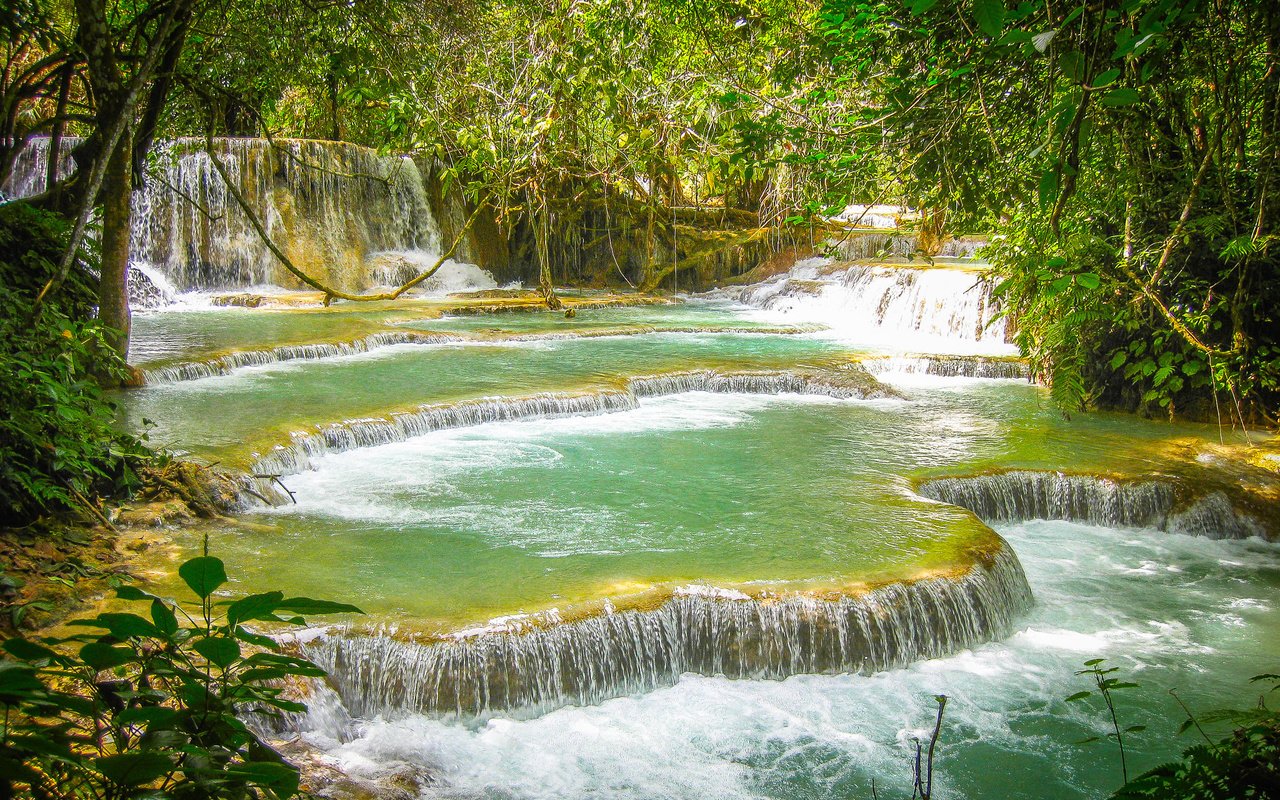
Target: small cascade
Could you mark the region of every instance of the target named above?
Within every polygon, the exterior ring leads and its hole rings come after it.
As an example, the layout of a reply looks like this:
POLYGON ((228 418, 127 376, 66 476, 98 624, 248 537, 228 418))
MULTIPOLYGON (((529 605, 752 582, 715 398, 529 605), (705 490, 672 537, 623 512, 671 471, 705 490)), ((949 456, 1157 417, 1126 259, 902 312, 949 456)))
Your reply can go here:
MULTIPOLYGON (((519 343, 660 334, 681 334, 798 335, 813 332, 815 327, 713 327, 632 325, 626 327, 516 333, 504 333, 477 335, 405 331, 385 331, 352 341, 293 345, 233 352, 198 361, 167 364, 141 370, 146 383, 151 385, 203 379, 228 375, 239 369, 298 360, 320 360, 368 353, 379 348, 401 345, 435 345, 474 342, 502 342, 519 343)), ((162 276, 156 276, 157 286, 146 290, 163 297, 167 303, 172 301, 171 290, 163 287, 162 276)))
POLYGON ((755 307, 784 314, 794 319, 828 325, 836 334, 854 341, 899 346, 905 343, 925 345, 924 350, 981 349, 1007 351, 1005 320, 996 318, 997 308, 990 283, 982 274, 966 269, 936 267, 917 268, 855 264, 834 264, 821 258, 798 262, 788 273, 730 292, 733 299, 755 307))
POLYGON ((675 684, 684 672, 740 679, 780 679, 795 674, 870 673, 949 654, 1011 633, 1014 618, 1032 605, 1031 593, 1016 555, 1005 545, 988 563, 977 563, 963 575, 890 584, 859 596, 824 599, 800 595, 752 599, 738 592, 678 592, 656 609, 612 611, 575 621, 549 624, 523 631, 482 630, 432 642, 407 641, 387 635, 326 634, 303 644, 304 654, 325 669, 349 713, 359 717, 415 712, 464 716, 503 712, 532 715, 567 704, 588 704, 675 684))
POLYGON ((916 491, 922 496, 966 508, 988 523, 1025 521, 1034 519, 1063 520, 1110 527, 1141 527, 1218 539, 1238 539, 1266 535, 1266 527, 1252 515, 1237 509, 1223 491, 1213 491, 1187 500, 1187 490, 1170 479, 1122 480, 1096 476, 1021 470, 981 475, 930 480, 920 484, 916 491))
MULTIPOLYGON (((27 146, 18 154, 9 177, 0 188, 0 199, 29 197, 47 191, 47 173, 51 140, 47 137, 37 137, 28 141, 27 146)), ((81 140, 75 137, 64 137, 61 142, 59 156, 59 164, 54 180, 59 180, 70 175, 75 166, 71 156, 71 151, 81 140)))
POLYGON ((942 355, 926 356, 922 355, 868 359, 861 362, 871 374, 880 375, 896 373, 904 374, 991 379, 1011 379, 1028 380, 1031 373, 1026 362, 1019 359, 981 356, 950 356, 942 355))
POLYGON ((175 302, 178 292, 162 273, 145 264, 135 262, 130 265, 128 276, 128 289, 131 308, 137 309, 155 309, 170 305, 175 302))
POLYGON ((898 394, 879 383, 863 369, 851 368, 837 372, 771 371, 723 372, 708 370, 635 377, 628 380, 628 391, 636 397, 654 397, 693 392, 727 393, 772 395, 781 394, 802 394, 826 396, 838 399, 859 399, 898 398, 898 394))
MULTIPOLYGON (((368 258, 370 284, 374 286, 397 287, 406 283, 433 266, 439 257, 434 252, 416 251, 377 252, 368 258)), ((452 293, 494 289, 498 286, 491 274, 475 265, 450 260, 446 260, 434 274, 416 287, 419 291, 431 294, 443 295, 452 293)))
MULTIPOLYGON (((892 258, 911 259, 919 254, 918 238, 915 234, 886 231, 869 231, 865 232, 852 232, 830 243, 831 255, 842 261, 871 261, 892 258)), ((943 242, 940 251, 932 257, 937 258, 974 259, 979 251, 989 243, 984 237, 950 237, 943 242)))
MULTIPOLYGON (((311 459, 327 454, 402 441, 436 431, 524 419, 544 419, 571 416, 590 416, 633 409, 636 405, 635 396, 625 392, 599 392, 583 394, 544 394, 518 398, 491 398, 455 403, 425 405, 414 411, 392 414, 385 418, 351 420, 322 426, 315 433, 295 432, 291 446, 279 446, 255 462, 251 471, 256 476, 293 474, 312 468, 311 459)), ((263 486, 262 490, 271 491, 270 486, 263 486)))
POLYGON ((625 389, 573 394, 544 394, 513 398, 489 398, 453 403, 424 405, 413 411, 392 414, 382 418, 351 420, 319 426, 315 432, 295 431, 291 445, 281 445, 255 460, 251 467, 250 496, 272 502, 287 502, 272 485, 273 478, 313 469, 312 460, 324 455, 403 441, 432 432, 497 422, 598 415, 636 409, 640 398, 699 391, 725 393, 775 394, 792 393, 825 396, 840 399, 900 398, 899 394, 856 366, 830 373, 778 372, 720 372, 708 370, 631 378, 625 389))
POLYGON ((387 331, 373 334, 361 339, 345 342, 287 345, 266 349, 237 351, 203 361, 177 363, 143 370, 145 384, 158 384, 225 376, 239 369, 297 360, 315 360, 363 354, 379 348, 405 344, 445 344, 466 341, 464 337, 449 334, 387 331))

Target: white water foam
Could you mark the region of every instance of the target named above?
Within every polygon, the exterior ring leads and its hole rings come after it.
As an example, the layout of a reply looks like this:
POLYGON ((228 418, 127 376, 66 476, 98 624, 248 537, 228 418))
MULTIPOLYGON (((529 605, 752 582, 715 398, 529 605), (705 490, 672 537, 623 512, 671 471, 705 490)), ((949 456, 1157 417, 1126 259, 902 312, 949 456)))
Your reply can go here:
POLYGON ((941 267, 919 268, 857 264, 837 265, 824 257, 799 261, 789 272, 750 286, 723 293, 761 311, 757 318, 777 324, 811 323, 826 326, 825 335, 849 343, 879 348, 889 352, 1013 354, 1017 350, 1007 342, 1003 320, 993 321, 996 310, 989 281, 973 270, 941 267))
MULTIPOLYGON (((371 285, 384 287, 399 287, 434 266, 439 257, 439 253, 423 250, 402 250, 398 251, 383 251, 372 254, 366 259, 366 270, 370 277, 371 285)), ((498 284, 489 272, 473 264, 448 259, 442 263, 438 270, 414 289, 414 295, 442 296, 454 293, 498 288, 498 284)))
POLYGON ((616 552, 618 547, 653 549, 639 528, 631 541, 619 542, 611 532, 622 526, 602 524, 601 509, 565 509, 553 503, 525 505, 494 518, 491 505, 446 505, 445 499, 463 500, 453 483, 458 476, 553 468, 564 458, 559 449, 568 440, 584 436, 614 437, 632 434, 731 427, 748 423, 753 413, 779 403, 820 405, 850 402, 818 395, 757 395, 693 392, 642 399, 636 408, 601 415, 496 422, 438 431, 400 442, 327 454, 311 460, 314 468, 289 477, 287 483, 298 503, 275 507, 271 513, 312 515, 403 525, 412 524, 465 525, 486 518, 486 526, 507 542, 535 547, 544 557, 583 552, 616 552), (570 530, 574 536, 546 538, 549 531, 570 530))
POLYGON ((477 727, 418 716, 358 721, 340 737, 318 725, 308 737, 344 769, 371 778, 415 765, 439 781, 423 797, 590 798, 792 798, 869 796, 873 778, 880 796, 909 796, 913 739, 926 738, 935 716, 934 694, 949 696, 936 766, 934 794, 954 798, 1087 798, 1106 793, 1120 784, 1114 748, 1077 746, 1077 739, 1107 734, 1104 712, 1094 703, 1064 703, 1064 696, 1089 687, 1088 677, 1075 675, 1085 658, 1105 657, 1144 686, 1120 697, 1123 724, 1148 724, 1156 735, 1129 739, 1130 769, 1151 767, 1186 744, 1170 736, 1179 712, 1164 690, 1178 686, 1187 701, 1202 708, 1235 688, 1246 694, 1242 677, 1263 670, 1267 644, 1256 637, 1278 623, 1266 600, 1280 578, 1280 547, 1256 541, 1228 542, 1149 532, 1138 534, 1061 522, 1033 522, 1002 529, 1018 551, 1040 602, 1019 632, 1006 641, 872 676, 799 676, 778 682, 729 680, 686 675, 673 687, 588 707, 564 708, 531 720, 492 719, 477 727), (1134 574, 1145 561, 1179 568, 1134 574), (1241 626, 1216 617, 1228 611, 1243 620, 1241 626))

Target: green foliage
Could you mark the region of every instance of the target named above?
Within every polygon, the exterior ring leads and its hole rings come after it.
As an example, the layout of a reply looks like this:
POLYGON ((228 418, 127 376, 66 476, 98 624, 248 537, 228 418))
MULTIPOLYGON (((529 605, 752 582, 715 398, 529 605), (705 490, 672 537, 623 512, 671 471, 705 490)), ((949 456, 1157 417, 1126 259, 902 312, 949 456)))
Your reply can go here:
MULTIPOLYGON (((1085 669, 1078 671, 1076 675, 1089 675, 1094 682, 1097 696, 1102 700, 1108 712, 1112 730, 1106 737, 1117 744, 1120 759, 1122 775, 1126 783, 1128 782, 1128 770, 1124 739, 1125 734, 1135 734, 1145 730, 1145 726, 1139 725, 1121 726, 1113 693, 1123 689, 1137 688, 1138 684, 1113 677, 1119 668, 1106 666, 1104 659, 1094 658, 1084 662, 1085 669)), ((1094 691, 1080 691, 1066 698, 1066 702, 1079 702, 1094 696, 1094 691)), ((1098 737, 1089 737, 1079 743, 1084 744, 1100 741, 1098 737)))
MULTIPOLYGON (((1194 717, 1189 714, 1178 733, 1195 730, 1203 739, 1204 743, 1187 748, 1179 761, 1158 766, 1129 782, 1112 796, 1117 800, 1124 798, 1160 798, 1170 800, 1232 800, 1236 798, 1254 798, 1261 800, 1280 798, 1280 712, 1268 707, 1265 694, 1254 708, 1217 710, 1194 717), (1231 725, 1233 729, 1229 734, 1213 742, 1203 727, 1223 723, 1231 725)), ((1280 675, 1266 674, 1253 677, 1252 681, 1272 684, 1269 694, 1280 689, 1280 675)))
MULTIPOLYGON (((882 153, 912 206, 947 209, 951 226, 998 228, 1004 239, 988 251, 1006 281, 1003 299, 1026 353, 1054 386, 1054 399, 1067 410, 1094 403, 1171 415, 1177 412, 1244 423, 1275 419, 1280 403, 1278 222, 1271 208, 1279 175, 1280 9, 1274 3, 1131 0, 1114 4, 1016 4, 982 0, 942 3, 832 2, 820 14, 816 28, 830 59, 834 82, 861 85, 824 104, 828 110, 860 104, 879 121, 876 145, 853 132, 836 147, 814 144, 809 151, 825 159, 849 155, 855 148, 882 153)), ((833 119, 815 117, 822 127, 839 130, 833 119)), ((867 194, 846 180, 850 193, 867 194)))
POLYGON ((118 382, 125 375, 125 366, 105 340, 103 327, 93 320, 94 280, 84 260, 36 313, 32 302, 53 273, 68 231, 60 218, 36 211, 21 202, 0 206, 0 524, 22 524, 41 514, 85 502, 80 499, 124 492, 136 485, 135 468, 152 456, 137 439, 117 432, 113 426, 115 410, 98 383, 104 377, 118 382))
POLYGON ((286 798, 298 793, 298 770, 263 743, 237 714, 249 711, 270 714, 303 712, 304 706, 285 697, 287 681, 324 675, 308 660, 284 653, 276 641, 244 626, 251 621, 305 625, 301 614, 361 613, 352 605, 285 596, 278 592, 253 595, 231 602, 213 600, 213 595, 227 580, 222 561, 206 555, 183 563, 179 573, 199 603, 191 609, 127 585, 117 590, 119 598, 141 604, 140 613, 110 612, 69 623, 89 631, 61 638, 11 639, 2 645, 6 656, 0 663, 0 699, 4 722, 0 734, 0 797, 18 794, 37 798, 286 798))
MULTIPOLYGON (((1163 800, 1235 800, 1239 798, 1270 800, 1280 797, 1280 712, 1269 708, 1263 695, 1255 708, 1217 710, 1196 717, 1189 713, 1177 733, 1184 734, 1194 730, 1204 742, 1187 748, 1180 760, 1161 765, 1129 781, 1123 736, 1145 731, 1141 724, 1121 728, 1114 692, 1138 686, 1116 676, 1118 668, 1106 666, 1104 659, 1096 658, 1084 662, 1085 668, 1075 674, 1091 676, 1095 691, 1080 691, 1066 698, 1066 702, 1080 702, 1096 697, 1102 700, 1112 729, 1106 738, 1117 743, 1125 783, 1112 796, 1113 800, 1140 798, 1159 798, 1163 800), (1216 724, 1229 724, 1234 730, 1214 742, 1204 728, 1216 724)), ((1280 675, 1267 674, 1254 677, 1251 681, 1272 683, 1271 692, 1280 691, 1280 675)), ((1100 741, 1099 737, 1089 737, 1080 744, 1100 741)))

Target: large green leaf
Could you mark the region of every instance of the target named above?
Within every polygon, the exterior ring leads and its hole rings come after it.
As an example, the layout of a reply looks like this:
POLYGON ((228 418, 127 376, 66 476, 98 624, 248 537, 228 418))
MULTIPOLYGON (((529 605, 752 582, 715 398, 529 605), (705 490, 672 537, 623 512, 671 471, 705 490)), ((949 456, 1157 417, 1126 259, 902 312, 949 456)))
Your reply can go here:
POLYGON ((207 637, 195 643, 193 649, 212 663, 224 669, 232 664, 240 655, 240 648, 238 643, 233 639, 225 637, 207 637))
POLYGON ((227 622, 233 625, 246 620, 273 618, 273 613, 284 598, 283 594, 277 591, 251 595, 234 602, 227 609, 227 622))
POLYGON ((95 763, 98 770, 109 780, 116 784, 124 786, 137 786, 151 782, 165 775, 173 769, 173 763, 167 755, 157 752, 138 752, 120 754, 97 759, 95 763))
POLYGON ((80 651, 80 659, 96 670, 104 670, 125 664, 134 659, 136 654, 131 648, 123 647, 115 647, 99 641, 85 645, 80 651))
POLYGON ((1002 0, 974 0, 973 7, 974 18, 981 32, 990 37, 995 38, 1000 36, 1004 23, 1006 10, 1002 0))
POLYGON ((301 597, 284 599, 278 603, 277 609, 307 615, 345 613, 355 613, 361 614, 365 612, 353 605, 301 597))
POLYGON ((1125 87, 1121 87, 1109 91, 1101 97, 1100 101, 1102 105, 1110 107, 1119 107, 1133 104, 1137 102, 1141 99, 1138 91, 1134 89, 1125 87))
POLYGON ((191 559, 179 567, 179 575, 190 588, 202 599, 206 598, 227 580, 224 564, 220 559, 209 556, 202 556, 191 559))

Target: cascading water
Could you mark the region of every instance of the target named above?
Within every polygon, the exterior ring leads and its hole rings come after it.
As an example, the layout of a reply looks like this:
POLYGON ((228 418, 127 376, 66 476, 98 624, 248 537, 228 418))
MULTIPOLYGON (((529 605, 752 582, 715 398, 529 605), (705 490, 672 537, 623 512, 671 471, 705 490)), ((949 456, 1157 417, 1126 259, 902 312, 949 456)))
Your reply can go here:
MULTIPOLYGON (((374 253, 368 259, 370 285, 394 287, 407 283, 421 273, 433 267, 438 257, 434 252, 417 250, 374 253)), ((446 259, 433 275, 420 284, 420 290, 440 294, 497 288, 497 283, 488 272, 474 265, 446 259)))
MULTIPOLYGON (((798 371, 753 372, 720 372, 709 370, 630 378, 625 390, 572 394, 549 394, 512 398, 491 398, 453 403, 425 405, 414 411, 392 414, 384 418, 351 420, 319 426, 318 432, 294 432, 290 446, 282 445, 255 460, 249 473, 254 476, 284 476, 312 469, 312 460, 323 455, 405 441, 428 433, 495 422, 609 414, 636 408, 639 398, 698 392, 737 394, 806 394, 842 399, 899 398, 898 393, 875 380, 866 370, 855 365, 836 371, 817 373, 798 371)), ((286 503, 268 479, 250 478, 250 498, 286 503)))
MULTIPOLYGON (((381 283, 397 285, 436 261, 441 236, 429 205, 421 174, 410 157, 385 156, 353 144, 304 140, 217 139, 214 146, 230 177, 278 246, 305 272, 343 290, 359 291, 381 283)), ((157 167, 149 174, 145 190, 135 194, 131 247, 135 268, 162 278, 176 291, 242 288, 262 284, 294 286, 297 282, 277 261, 232 196, 199 139, 180 139, 159 143, 155 149, 157 167)), ((44 190, 49 139, 34 139, 22 153, 3 191, 18 198, 44 190)), ((493 288, 493 278, 475 266, 448 261, 424 289, 442 291, 493 288)), ((64 142, 62 175, 71 167, 67 153, 76 140, 64 142)))
MULTIPOLYGON (((831 255, 843 261, 863 261, 890 258, 910 259, 919 255, 918 237, 913 234, 876 231, 872 232, 850 232, 830 243, 831 255)), ((951 237, 942 242, 940 250, 932 257, 946 259, 972 259, 989 242, 983 237, 951 237)))
MULTIPOLYGON (((371 254, 394 250, 438 251, 439 237, 419 171, 410 158, 380 155, 366 148, 348 144, 297 140, 223 139, 215 143, 229 175, 272 237, 301 269, 342 288, 363 289, 367 282, 365 261, 371 254)), ((180 289, 229 288, 268 283, 289 285, 291 281, 236 203, 199 140, 165 142, 158 150, 161 167, 152 177, 146 191, 136 196, 132 243, 134 258, 158 268, 180 289)))
POLYGON ((932 356, 911 356, 872 358, 861 362, 871 374, 881 375, 895 373, 925 375, 948 378, 1016 379, 1025 380, 1031 376, 1027 363, 1019 359, 976 356, 954 356, 936 355, 932 356))
POLYGON ((195 380, 228 375, 239 369, 297 360, 315 360, 348 356, 366 353, 379 348, 405 344, 444 344, 465 341, 463 337, 447 334, 389 331, 346 342, 287 345, 263 349, 241 350, 203 361, 194 361, 143 369, 144 380, 150 384, 195 380))
POLYGON ((339 631, 308 640, 302 647, 307 657, 324 667, 349 712, 367 718, 394 712, 425 712, 475 716, 503 710, 534 715, 562 705, 592 703, 674 684, 686 672, 740 679, 779 679, 796 674, 871 673, 950 653, 1009 634, 1015 617, 1031 605, 1031 593, 1016 556, 1005 546, 987 564, 977 563, 964 576, 934 578, 885 586, 860 596, 825 599, 800 596, 758 599, 727 591, 679 591, 656 610, 609 611, 578 621, 558 623, 521 632, 482 631, 432 643, 417 643, 388 636, 348 635, 339 631))
MULTIPOLYGON (((28 141, 26 147, 18 153, 9 176, 0 188, 0 199, 29 197, 44 192, 47 188, 49 154, 51 139, 44 137, 37 137, 28 141)), ((63 178, 70 174, 74 167, 71 151, 80 140, 74 137, 65 137, 60 145, 59 164, 55 174, 55 180, 63 178)))
POLYGON ((1265 525, 1250 514, 1237 510, 1223 491, 1212 491, 1186 502, 1179 502, 1179 486, 1170 479, 1130 480, 1124 481, 1095 476, 1019 470, 991 474, 930 480, 922 483, 917 490, 923 496, 966 508, 989 522, 1019 522, 1029 520, 1063 520, 1112 527, 1140 527, 1222 539, 1236 539, 1265 535, 1265 525))
POLYGON ((1004 321, 996 318, 997 307, 992 294, 992 285, 981 273, 965 268, 889 266, 869 264, 836 264, 824 259, 809 259, 797 263, 789 272, 761 283, 725 292, 728 296, 743 303, 795 320, 825 324, 839 337, 865 344, 905 347, 928 352, 986 351, 1009 352, 1004 321))

